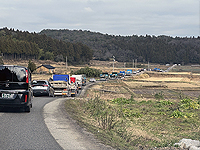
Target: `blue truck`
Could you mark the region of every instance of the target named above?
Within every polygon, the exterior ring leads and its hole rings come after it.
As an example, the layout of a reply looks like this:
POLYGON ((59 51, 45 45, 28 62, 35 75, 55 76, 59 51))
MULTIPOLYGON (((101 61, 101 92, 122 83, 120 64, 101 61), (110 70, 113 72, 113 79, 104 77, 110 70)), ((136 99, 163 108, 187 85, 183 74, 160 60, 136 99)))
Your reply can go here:
POLYGON ((69 75, 61 74, 62 75, 58 74, 54 74, 53 77, 53 81, 64 81, 69 82, 69 75))
POLYGON ((120 71, 120 75, 121 74, 125 75, 125 71, 120 71))
POLYGON ((120 71, 117 76, 120 80, 121 79, 124 78, 125 74, 125 71, 120 71))
POLYGON ((60 96, 58 95, 63 96, 71 96, 70 89, 69 81, 70 77, 69 75, 64 75, 54 74, 53 77, 53 81, 50 81, 50 84, 53 86, 54 90, 54 96, 60 96))
POLYGON ((132 70, 130 69, 129 68, 126 72, 126 76, 130 76, 132 74, 132 70))

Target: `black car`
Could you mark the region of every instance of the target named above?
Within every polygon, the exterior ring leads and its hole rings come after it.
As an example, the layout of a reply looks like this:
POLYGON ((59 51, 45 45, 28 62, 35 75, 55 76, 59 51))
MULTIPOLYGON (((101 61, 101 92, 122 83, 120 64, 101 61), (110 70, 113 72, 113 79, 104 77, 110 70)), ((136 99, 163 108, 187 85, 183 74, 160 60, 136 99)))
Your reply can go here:
POLYGON ((30 112, 30 108, 32 107, 32 97, 31 78, 31 74, 28 68, 20 66, 10 65, 0 65, 0 107, 13 107, 24 108, 22 109, 26 112, 30 112))
POLYGON ((35 96, 40 96, 44 95, 49 96, 54 96, 54 90, 50 83, 46 80, 34 80, 32 83, 32 88, 34 97, 35 96))

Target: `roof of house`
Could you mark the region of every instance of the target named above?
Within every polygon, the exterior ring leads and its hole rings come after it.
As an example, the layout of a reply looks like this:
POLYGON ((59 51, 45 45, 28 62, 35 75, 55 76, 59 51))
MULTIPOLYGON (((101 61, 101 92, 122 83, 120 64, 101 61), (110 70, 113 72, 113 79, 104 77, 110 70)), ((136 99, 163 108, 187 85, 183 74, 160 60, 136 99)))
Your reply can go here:
POLYGON ((36 68, 41 68, 39 67, 43 66, 48 69, 54 69, 56 68, 50 65, 42 65, 36 68))

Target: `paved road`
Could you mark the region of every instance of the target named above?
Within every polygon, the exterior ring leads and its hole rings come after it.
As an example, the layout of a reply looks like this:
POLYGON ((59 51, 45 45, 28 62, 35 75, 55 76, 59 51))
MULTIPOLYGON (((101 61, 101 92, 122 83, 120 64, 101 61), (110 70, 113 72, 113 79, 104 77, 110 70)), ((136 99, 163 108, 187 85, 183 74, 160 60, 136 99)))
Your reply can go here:
MULTIPOLYGON (((95 139, 93 135, 77 125, 76 121, 75 121, 68 117, 64 105, 68 98, 56 97, 33 97, 33 107, 30 113, 24 113, 17 109, 0 109, 0 150, 30 150, 64 150, 62 149, 71 150, 111 150, 112 148, 103 144, 95 139)), ((90 84, 88 84, 79 94, 79 96, 83 95, 85 91, 90 84)))
MULTIPOLYGON (((33 107, 30 113, 24 113, 17 109, 8 109, 8 108, 0 110, 0 121, 1 119, 0 128, 0 150, 26 150, 30 149, 33 150, 64 150, 62 149, 71 150, 111 150, 112 148, 103 144, 95 139, 93 135, 77 125, 75 121, 68 117, 64 105, 68 98, 56 97, 33 97, 33 107)), ((83 94, 86 88, 80 93, 83 94)))
POLYGON ((5 109, 0 111, 0 149, 2 150, 6 150, 10 149, 15 150, 23 150, 27 149, 36 150, 62 150, 62 148, 56 141, 49 131, 44 121, 43 112, 43 108, 47 103, 51 102, 56 99, 55 98, 49 97, 35 97, 33 100, 33 108, 32 108, 30 113, 25 113, 20 111, 16 109, 15 110, 11 109, 5 109))

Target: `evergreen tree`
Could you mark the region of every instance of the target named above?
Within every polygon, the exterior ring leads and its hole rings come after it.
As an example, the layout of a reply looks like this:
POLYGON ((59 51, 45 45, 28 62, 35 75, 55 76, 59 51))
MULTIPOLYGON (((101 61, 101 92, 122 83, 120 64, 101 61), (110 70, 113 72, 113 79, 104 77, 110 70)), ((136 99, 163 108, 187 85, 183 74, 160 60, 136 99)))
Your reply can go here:
POLYGON ((30 60, 29 59, 28 66, 28 67, 32 73, 34 70, 36 70, 36 66, 35 63, 30 60))

